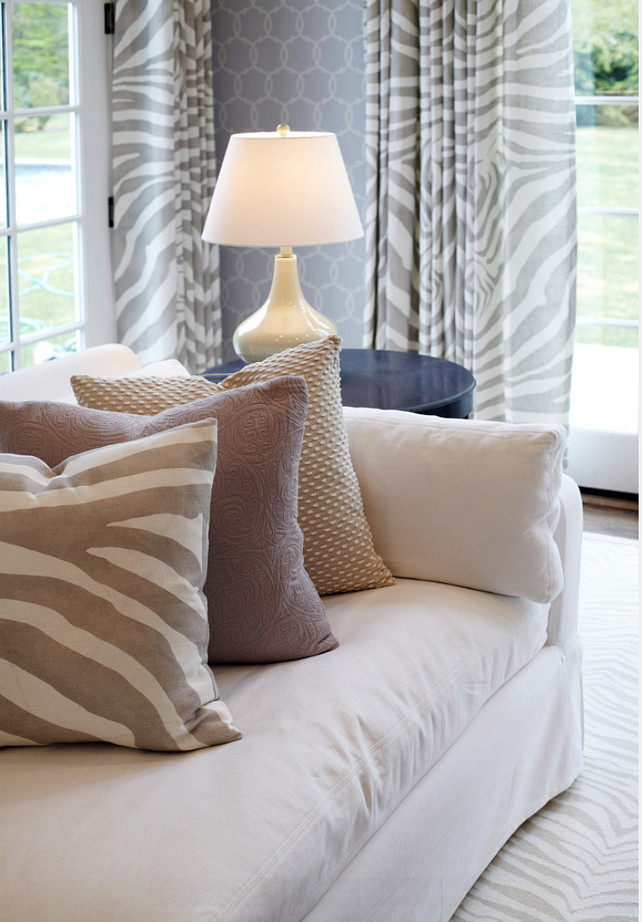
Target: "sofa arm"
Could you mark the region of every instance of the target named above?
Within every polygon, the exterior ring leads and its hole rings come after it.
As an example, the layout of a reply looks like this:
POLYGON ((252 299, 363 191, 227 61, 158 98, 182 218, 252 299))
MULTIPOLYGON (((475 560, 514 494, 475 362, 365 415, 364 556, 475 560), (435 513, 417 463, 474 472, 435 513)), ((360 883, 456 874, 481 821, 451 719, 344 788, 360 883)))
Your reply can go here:
POLYGON ((70 381, 71 375, 78 374, 107 375, 113 377, 134 373, 141 368, 141 363, 135 353, 126 346, 119 344, 107 344, 89 348, 78 353, 69 353, 41 364, 29 367, 0 376, 0 400, 13 401, 46 400, 76 403, 70 381))
POLYGON ((560 512, 560 495, 566 434, 563 427, 438 418, 399 411, 345 408, 345 419, 351 453, 376 549, 396 576, 430 580, 526 598, 538 602, 550 602, 561 592, 564 580, 559 549, 554 538, 560 512))
POLYGON ((555 532, 555 539, 559 549, 564 573, 564 585, 562 591, 552 602, 549 610, 547 636, 547 641, 549 645, 562 643, 575 637, 577 633, 577 616, 578 610, 582 538, 583 530, 583 510, 580 490, 574 480, 564 475, 560 492, 560 515, 555 532))

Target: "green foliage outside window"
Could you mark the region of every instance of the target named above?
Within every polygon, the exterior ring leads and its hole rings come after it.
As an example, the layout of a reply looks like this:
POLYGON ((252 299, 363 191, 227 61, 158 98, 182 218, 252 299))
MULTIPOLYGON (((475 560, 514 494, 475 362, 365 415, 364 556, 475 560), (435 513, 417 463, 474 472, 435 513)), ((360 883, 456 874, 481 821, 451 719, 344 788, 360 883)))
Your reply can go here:
MULTIPOLYGON (((577 96, 637 95, 639 82, 638 13, 636 0, 584 0, 573 5, 573 34, 575 87, 577 96)), ((638 113, 636 106, 620 106, 604 108, 578 107, 578 124, 619 125, 637 124, 638 113)))
MULTIPOLYGON (((66 4, 26 3, 14 5, 12 21, 12 45, 14 106, 19 109, 42 108, 69 104, 69 54, 68 9, 66 4)), ((35 118, 24 118, 16 124, 17 130, 43 129, 49 116, 43 115, 35 118)))
POLYGON ((578 203, 580 207, 577 293, 578 315, 577 342, 637 348, 638 334, 636 326, 617 326, 623 322, 635 324, 637 317, 638 291, 638 221, 636 213, 638 198, 638 107, 637 103, 639 66, 638 41, 638 0, 574 0, 572 5, 577 127, 578 203), (582 97, 599 97, 599 105, 590 99, 580 104, 582 97), (620 103, 622 98, 632 97, 630 105, 620 103))

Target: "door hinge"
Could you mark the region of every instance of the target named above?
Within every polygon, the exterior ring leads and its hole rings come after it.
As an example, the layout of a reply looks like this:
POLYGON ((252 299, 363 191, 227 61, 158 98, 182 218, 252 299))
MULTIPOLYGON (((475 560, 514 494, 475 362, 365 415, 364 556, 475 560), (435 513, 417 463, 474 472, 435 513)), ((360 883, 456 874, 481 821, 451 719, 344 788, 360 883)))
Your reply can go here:
POLYGON ((104 29, 106 35, 113 35, 115 31, 115 2, 109 2, 104 4, 104 29))
POLYGON ((108 227, 113 229, 114 225, 114 197, 109 195, 108 202, 108 227))

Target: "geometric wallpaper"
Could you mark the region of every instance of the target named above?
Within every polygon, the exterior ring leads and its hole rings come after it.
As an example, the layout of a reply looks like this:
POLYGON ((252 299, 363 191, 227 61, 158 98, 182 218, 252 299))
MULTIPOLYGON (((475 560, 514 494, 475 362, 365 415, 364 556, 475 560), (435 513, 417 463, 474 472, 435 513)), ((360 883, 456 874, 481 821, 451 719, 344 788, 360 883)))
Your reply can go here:
MULTIPOLYGON (((250 131, 273 131, 281 121, 295 130, 320 130, 336 132, 363 224, 365 191, 365 83, 363 33, 363 0, 212 0, 214 117, 216 153, 219 167, 231 133, 250 131)), ((363 238, 343 243, 296 249, 301 285, 306 299, 335 323, 346 347, 362 347, 364 297, 365 247, 363 238)), ((220 246, 219 250, 223 315, 224 361, 235 357, 230 340, 237 324, 264 303, 270 287, 276 250, 220 246)))

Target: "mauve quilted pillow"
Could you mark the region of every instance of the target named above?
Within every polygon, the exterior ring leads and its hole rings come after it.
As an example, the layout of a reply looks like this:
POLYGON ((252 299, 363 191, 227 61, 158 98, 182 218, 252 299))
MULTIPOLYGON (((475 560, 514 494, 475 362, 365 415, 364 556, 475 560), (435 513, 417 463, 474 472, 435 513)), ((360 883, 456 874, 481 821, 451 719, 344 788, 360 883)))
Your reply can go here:
POLYGON ((0 403, 0 452, 35 455, 52 467, 71 455, 108 444, 136 439, 173 427, 209 418, 218 420, 219 445, 210 519, 208 572, 205 587, 210 625, 209 662, 259 663, 296 659, 325 652, 337 646, 322 603, 303 565, 303 537, 297 521, 298 468, 307 408, 307 386, 301 377, 289 376, 224 392, 150 416, 103 411, 50 402, 0 403))
POLYGON ((304 565, 321 596, 394 585, 394 577, 374 547, 370 528, 364 513, 360 487, 351 459, 345 430, 340 385, 340 337, 333 335, 321 340, 300 344, 249 365, 215 383, 199 376, 174 378, 165 376, 104 378, 85 375, 72 375, 71 383, 79 404, 97 409, 150 414, 215 393, 287 376, 303 376, 308 386, 308 404, 299 471, 298 520, 304 535, 304 565))

